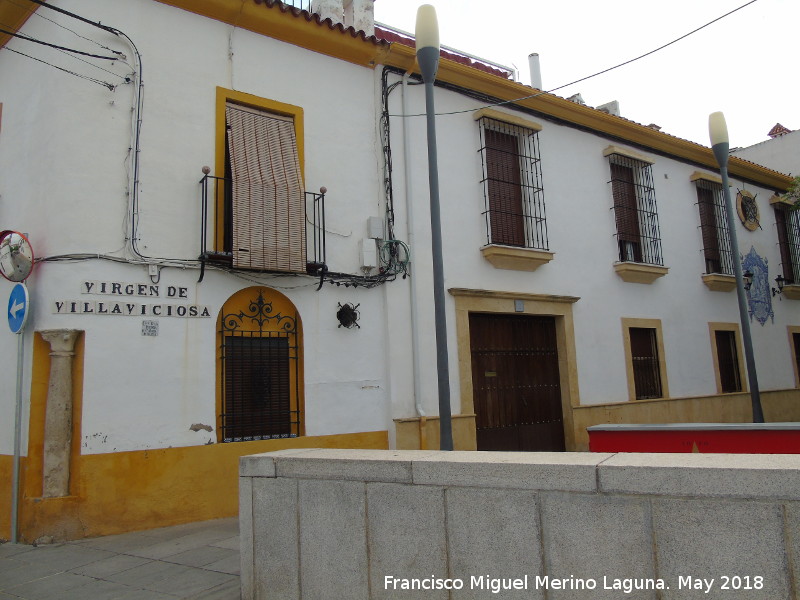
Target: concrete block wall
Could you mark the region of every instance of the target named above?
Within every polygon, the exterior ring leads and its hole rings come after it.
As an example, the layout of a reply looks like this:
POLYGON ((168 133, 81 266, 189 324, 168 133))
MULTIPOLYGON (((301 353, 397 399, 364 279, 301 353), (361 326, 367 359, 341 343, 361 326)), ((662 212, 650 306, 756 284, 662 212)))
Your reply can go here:
POLYGON ((494 598, 558 599, 647 598, 793 599, 800 593, 800 455, 522 453, 342 450, 308 450, 279 451, 240 459, 240 515, 243 599, 453 599, 494 598))

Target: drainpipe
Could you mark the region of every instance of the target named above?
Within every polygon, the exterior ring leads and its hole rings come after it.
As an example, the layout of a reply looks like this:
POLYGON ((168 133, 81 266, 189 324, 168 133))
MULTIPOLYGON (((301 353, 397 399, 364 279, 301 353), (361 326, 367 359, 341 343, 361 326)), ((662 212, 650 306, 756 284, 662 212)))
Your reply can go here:
MULTIPOLYGON (((414 387, 414 399, 416 412, 420 419, 419 423, 420 449, 427 449, 427 441, 425 433, 426 414, 422 406, 422 396, 420 376, 419 353, 419 335, 416 275, 412 272, 410 279, 410 298, 412 349, 412 368, 414 387)), ((411 191, 411 176, 410 167, 411 153, 409 141, 408 108, 407 103, 408 81, 411 72, 406 72, 402 78, 402 112, 404 155, 404 174, 405 200, 407 216, 407 236, 409 248, 415 249, 413 219, 413 203, 411 191)))

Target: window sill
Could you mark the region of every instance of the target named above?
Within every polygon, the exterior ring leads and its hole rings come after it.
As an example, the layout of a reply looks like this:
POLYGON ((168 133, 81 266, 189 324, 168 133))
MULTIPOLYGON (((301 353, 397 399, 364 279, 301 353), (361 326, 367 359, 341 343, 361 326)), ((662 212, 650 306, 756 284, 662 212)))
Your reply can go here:
POLYGON ((494 268, 502 269, 524 271, 534 271, 541 266, 551 261, 554 257, 554 253, 548 251, 544 251, 527 248, 523 248, 495 245, 488 245, 481 248, 481 252, 485 259, 491 263, 494 268))
POLYGON ((703 282, 709 290, 717 292, 729 292, 736 289, 736 280, 734 276, 725 274, 714 273, 702 275, 703 282))
POLYGON ((800 300, 800 284, 788 284, 784 286, 782 292, 782 296, 788 299, 795 300, 800 300))
POLYGON ((640 263, 626 262, 619 262, 614 264, 614 270, 624 282, 646 284, 651 284, 668 273, 669 269, 665 267, 640 263))

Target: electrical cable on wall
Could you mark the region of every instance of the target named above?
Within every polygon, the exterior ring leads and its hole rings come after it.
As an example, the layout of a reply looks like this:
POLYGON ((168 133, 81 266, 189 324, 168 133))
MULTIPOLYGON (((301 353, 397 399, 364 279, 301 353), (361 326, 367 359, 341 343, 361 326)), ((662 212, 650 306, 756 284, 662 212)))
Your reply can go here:
POLYGON ((100 85, 112 91, 115 89, 116 85, 86 75, 80 74, 62 67, 53 64, 38 58, 29 55, 22 52, 6 46, 5 45, 2 49, 31 59, 49 66, 66 73, 89 81, 100 85))
MULTIPOLYGON (((34 14, 38 17, 51 23, 60 28, 65 30, 86 41, 88 41, 98 46, 103 49, 118 55, 123 61, 127 58, 122 52, 114 50, 107 46, 106 46, 95 40, 82 35, 58 22, 43 15, 40 11, 36 11, 34 14)), ((28 7, 15 0, 5 0, 8 2, 20 8, 26 9, 28 7)), ((38 3, 44 6, 46 4, 38 3)))
POLYGON ((54 44, 41 40, 0 28, 0 33, 6 34, 16 38, 67 52, 104 60, 115 61, 119 60, 119 57, 115 56, 107 56, 90 53, 54 44))

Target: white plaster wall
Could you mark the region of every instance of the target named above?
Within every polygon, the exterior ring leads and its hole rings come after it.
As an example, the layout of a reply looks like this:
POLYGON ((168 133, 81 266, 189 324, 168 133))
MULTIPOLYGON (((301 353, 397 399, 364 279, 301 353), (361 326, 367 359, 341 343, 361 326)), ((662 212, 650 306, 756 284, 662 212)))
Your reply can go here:
POLYGON ((794 176, 800 175, 800 129, 748 147, 734 149, 734 154, 739 157, 768 167, 775 170, 794 176))
MULTIPOLYGON (((360 274, 358 244, 366 234, 366 217, 383 215, 379 174, 374 77, 372 71, 147 0, 122 3, 75 0, 53 3, 126 32, 140 50, 144 68, 144 104, 141 138, 139 249, 144 255, 161 259, 195 259, 199 253, 199 184, 202 165, 215 165, 216 87, 220 86, 304 107, 306 189, 328 188, 328 261, 330 270, 360 274)), ((304 328, 305 422, 307 436, 387 429, 389 413, 386 379, 384 297, 380 290, 365 291, 327 285, 317 293, 317 280, 308 277, 236 276, 209 270, 200 284, 198 269, 163 268, 160 284, 188 287, 189 302, 210 306, 211 319, 159 318, 159 337, 141 336, 141 318, 52 314, 52 302, 59 299, 109 300, 79 294, 83 279, 149 283, 146 266, 94 260, 40 264, 29 281, 34 310, 26 338, 30 355, 32 330, 73 328, 85 331, 82 452, 94 453, 201 444, 216 438, 216 433, 189 431, 192 423, 215 425, 215 331, 220 306, 237 290, 259 284, 281 291, 296 305, 304 328), (335 317, 339 302, 359 304, 362 329, 341 329, 335 317)), ((31 76, 33 62, 4 51, 0 56, 3 85, 4 122, 0 142, 0 164, 8 175, 0 183, 1 217, 6 226, 30 233, 38 257, 81 252, 109 253, 123 247, 128 183, 125 160, 131 143, 132 85, 113 92, 43 66, 31 76)), ((34 16, 22 31, 28 35, 75 47, 77 38, 65 33, 63 39, 50 37, 53 26, 34 16)), ((2 420, 0 453, 12 453, 13 418, 2 420)), ((90 36, 132 56, 132 51, 112 36, 89 27, 90 36)), ((0 351, 9 366, 16 353, 16 336, 5 333, 0 351)), ((13 392, 2 397, 0 409, 13 416, 13 392)), ((29 397, 30 363, 28 359, 25 398, 29 397)))
MULTIPOLYGON (((527 115, 544 126, 540 134, 543 183, 550 245, 556 259, 532 273, 495 269, 478 253, 486 238, 483 197, 478 127, 470 113, 446 114, 484 105, 437 87, 436 96, 438 152, 444 234, 445 286, 580 297, 573 306, 581 404, 595 404, 628 400, 621 317, 658 319, 662 321, 670 397, 680 397, 716 394, 709 322, 739 323, 736 293, 710 292, 701 281, 704 265, 695 186, 689 176, 700 168, 636 148, 629 149, 654 159, 653 176, 659 214, 664 262, 670 273, 651 285, 624 283, 612 270, 618 255, 608 159, 601 154, 609 144, 625 144, 527 115)), ((774 299, 774 317, 764 325, 751 321, 761 390, 795 387, 786 326, 800 324, 800 305, 794 301, 774 299)), ((427 216, 427 170, 424 119, 411 117, 413 192, 419 211, 414 273, 427 283, 430 276, 429 225, 422 217, 427 216)), ((752 233, 737 225, 741 254, 746 254, 752 245, 769 262, 770 284, 779 271, 780 260, 773 214, 768 201, 774 192, 732 179, 732 194, 742 187, 756 194, 764 228, 752 233)), ((458 406, 458 361, 452 299, 448 297, 451 383, 454 408, 458 406)), ((403 190, 402 140, 398 118, 393 133, 396 190, 403 190)), ((436 389, 433 348, 424 354, 422 376, 425 389, 436 389)), ((429 285, 422 285, 417 299, 423 304, 422 331, 433 327, 429 285)), ((410 89, 409 115, 425 112, 422 87, 410 89)), ((397 99, 394 110, 401 110, 397 99)))

